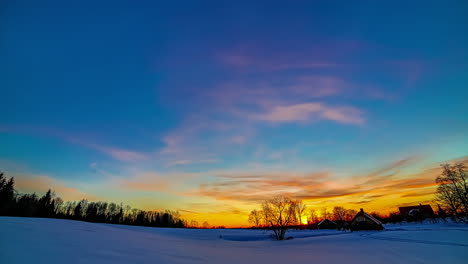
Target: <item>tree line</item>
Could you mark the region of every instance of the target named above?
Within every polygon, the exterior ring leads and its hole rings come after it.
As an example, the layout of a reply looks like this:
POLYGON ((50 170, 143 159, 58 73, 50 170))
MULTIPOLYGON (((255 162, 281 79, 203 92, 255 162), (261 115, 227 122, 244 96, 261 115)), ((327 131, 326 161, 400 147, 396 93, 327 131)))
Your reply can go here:
POLYGON ((40 197, 34 193, 32 194, 19 194, 15 189, 13 176, 8 179, 0 172, 0 216, 42 217, 45 218, 57 218, 78 220, 91 222, 117 224, 157 227, 171 227, 182 228, 187 226, 186 222, 180 218, 179 212, 169 211, 167 210, 163 212, 140 210, 127 205, 119 204, 112 202, 91 202, 84 199, 79 201, 64 201, 49 189, 44 195, 40 197))

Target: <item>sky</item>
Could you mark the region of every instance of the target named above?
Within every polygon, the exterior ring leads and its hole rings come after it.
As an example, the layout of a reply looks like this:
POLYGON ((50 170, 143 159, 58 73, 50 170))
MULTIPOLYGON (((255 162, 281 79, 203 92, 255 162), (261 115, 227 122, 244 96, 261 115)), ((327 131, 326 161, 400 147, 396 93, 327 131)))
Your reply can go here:
POLYGON ((206 221, 213 225, 246 226, 248 215, 263 200, 280 194, 303 200, 310 209, 338 206, 386 213, 397 210, 398 206, 433 202, 434 184, 441 163, 468 161, 468 64, 468 6, 466 1, 301 1, 189 1, 7 1, 0 2, 0 89, 2 110, 0 114, 0 170, 15 178, 18 191, 42 193, 51 188, 66 201, 83 199, 121 202, 146 210, 178 210, 186 220, 206 221))

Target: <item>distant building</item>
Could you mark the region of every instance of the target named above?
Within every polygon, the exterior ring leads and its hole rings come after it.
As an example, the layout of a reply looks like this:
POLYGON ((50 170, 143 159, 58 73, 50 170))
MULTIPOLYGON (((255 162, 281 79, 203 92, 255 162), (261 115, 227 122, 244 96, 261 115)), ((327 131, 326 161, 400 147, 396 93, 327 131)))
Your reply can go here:
POLYGON ((324 219, 326 220, 323 220, 317 224, 317 228, 320 229, 337 229, 338 227, 338 226, 335 222, 328 219, 324 219))
POLYGON ((401 216, 406 218, 411 217, 415 218, 416 219, 422 219, 429 218, 434 216, 434 212, 431 206, 429 205, 424 205, 420 204, 419 206, 413 206, 399 207, 399 211, 401 216))
POLYGON ((351 230, 382 230, 384 229, 382 224, 379 220, 372 216, 364 212, 365 211, 361 208, 360 210, 353 219, 350 224, 350 225, 351 230))

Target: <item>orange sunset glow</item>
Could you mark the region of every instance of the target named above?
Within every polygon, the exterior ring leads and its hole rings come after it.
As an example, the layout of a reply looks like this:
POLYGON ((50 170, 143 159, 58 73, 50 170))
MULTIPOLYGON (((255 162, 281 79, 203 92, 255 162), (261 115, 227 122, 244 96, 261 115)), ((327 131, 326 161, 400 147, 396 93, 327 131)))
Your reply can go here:
POLYGON ((264 3, 192 3, 176 4, 153 1, 137 6, 122 3, 69 5, 59 1, 41 4, 7 1, 1 17, 3 22, 0 53, 0 96, 3 108, 0 118, 0 172, 13 179, 17 197, 34 193, 41 198, 50 188, 61 207, 61 215, 85 215, 87 203, 111 205, 114 214, 136 217, 142 209, 155 219, 166 212, 180 226, 193 223, 213 227, 252 227, 248 216, 266 200, 281 196, 305 203, 306 211, 299 221, 306 224, 312 211, 318 216, 337 207, 375 212, 384 217, 406 205, 430 204, 436 210, 436 177, 442 173, 441 164, 468 163, 467 51, 466 24, 463 8, 423 4, 405 5, 352 4, 306 3, 295 5, 264 3))

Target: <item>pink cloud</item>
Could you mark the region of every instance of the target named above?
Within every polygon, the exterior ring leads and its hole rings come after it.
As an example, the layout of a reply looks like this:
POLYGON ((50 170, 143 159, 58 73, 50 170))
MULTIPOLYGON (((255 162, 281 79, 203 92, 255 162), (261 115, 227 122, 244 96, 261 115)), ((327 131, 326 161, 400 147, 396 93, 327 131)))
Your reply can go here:
POLYGON ((283 122, 300 121, 305 121, 310 119, 312 113, 319 113, 323 108, 320 103, 305 103, 303 104, 292 105, 286 106, 277 106, 265 113, 254 116, 254 119, 262 120, 272 122, 279 122, 279 123, 283 122))
POLYGON ((169 166, 182 165, 186 165, 191 164, 194 162, 191 160, 176 160, 171 162, 167 165, 169 166))
POLYGON ((242 70, 271 72, 272 71, 283 71, 293 69, 325 69, 338 67, 340 64, 336 62, 337 55, 347 51, 355 50, 358 43, 341 42, 337 43, 323 43, 287 51, 283 49, 275 49, 272 45, 265 46, 266 42, 262 44, 258 43, 244 43, 231 48, 232 49, 221 51, 217 56, 221 62, 225 65, 242 70))
POLYGON ((149 158, 145 155, 141 153, 118 148, 101 146, 95 145, 93 143, 92 148, 93 148, 113 157, 115 159, 122 161, 134 161, 145 160, 149 158))
POLYGON ((96 143, 88 142, 90 141, 77 136, 60 133, 60 137, 64 139, 69 142, 89 148, 98 151, 107 155, 117 160, 122 161, 139 161, 148 159, 149 157, 145 154, 138 152, 121 148, 110 146, 101 145, 96 143))
POLYGON ((303 104, 298 104, 283 106, 277 106, 272 108, 261 114, 254 114, 249 117, 252 119, 276 123, 280 123, 301 122, 317 120, 330 120, 346 124, 363 124, 365 120, 360 110, 353 107, 334 107, 326 105, 322 103, 301 103, 303 104))
POLYGON ((310 76, 304 76, 300 78, 293 84, 288 87, 288 92, 295 93, 302 96, 314 97, 324 97, 337 95, 343 92, 347 84, 341 79, 336 77, 329 76, 315 75, 310 76))
POLYGON ((62 138, 69 142, 83 146, 98 151, 107 155, 117 160, 122 161, 138 161, 145 160, 149 158, 148 156, 142 153, 115 147, 107 146, 94 143, 90 143, 90 142, 81 138, 74 136, 66 135, 62 134, 62 138))
POLYGON ((232 137, 228 140, 236 144, 243 144, 247 142, 248 138, 245 136, 239 135, 237 135, 232 137))
POLYGON ((176 160, 169 162, 167 166, 169 167, 181 165, 199 164, 206 163, 216 163, 221 161, 218 159, 184 159, 182 160, 176 160))
POLYGON ((249 107, 258 108, 262 108, 280 104, 297 103, 297 102, 312 99, 344 95, 352 86, 340 78, 327 75, 306 75, 304 76, 296 77, 285 80, 261 80, 253 81, 248 79, 233 81, 221 84, 212 89, 207 93, 205 98, 209 98, 210 102, 210 111, 215 111, 228 114, 233 113, 247 111, 249 107))
POLYGON ((362 111, 356 108, 352 107, 339 107, 333 108, 327 107, 327 109, 322 112, 321 115, 322 118, 346 124, 362 124, 366 121, 365 120, 363 116, 362 111))

